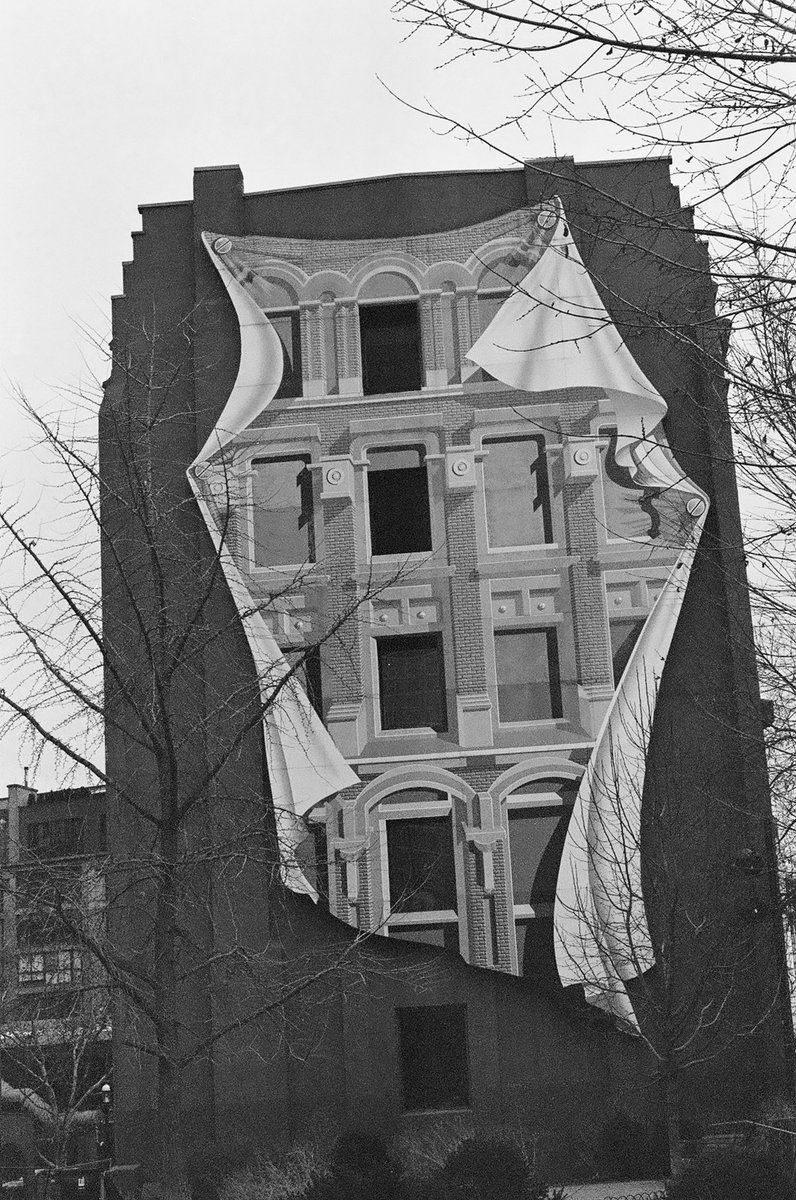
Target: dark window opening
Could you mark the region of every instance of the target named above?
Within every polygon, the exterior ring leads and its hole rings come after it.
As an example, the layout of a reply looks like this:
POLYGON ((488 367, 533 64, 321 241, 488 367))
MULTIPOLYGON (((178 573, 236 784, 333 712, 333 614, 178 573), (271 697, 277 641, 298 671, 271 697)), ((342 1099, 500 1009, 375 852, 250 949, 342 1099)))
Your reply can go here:
POLYGON ((282 346, 283 360, 283 371, 279 387, 274 398, 287 398, 301 396, 303 391, 301 353, 300 320, 298 310, 280 313, 267 313, 268 319, 276 332, 282 346))
POLYGON ((307 833, 296 849, 296 864, 324 903, 324 907, 328 907, 329 888, 328 847, 326 829, 324 822, 305 820, 307 833))
POLYGON ((308 467, 309 459, 305 457, 254 460, 252 481, 254 556, 255 566, 295 565, 314 560, 315 548, 314 544, 312 478, 308 467))
POLYGON ((527 920, 520 920, 515 923, 519 972, 521 976, 532 977, 535 981, 558 985, 558 976, 555 959, 554 936, 554 923, 552 913, 527 920))
MULTIPOLYGON (((452 824, 450 815, 403 819, 391 819, 386 822, 389 875, 390 903, 393 911, 410 912, 458 911, 452 824)), ((405 936, 412 936, 408 928, 405 936)))
POLYGON ((609 622, 614 684, 618 684, 625 669, 645 622, 643 618, 631 620, 613 620, 609 622))
POLYGON ((489 546, 493 548, 543 544, 553 541, 548 473, 543 438, 511 438, 507 439, 484 439, 483 445, 488 452, 483 464, 489 546))
POLYGON ((555 629, 542 629, 496 631, 494 640, 497 677, 499 722, 504 723, 537 721, 561 718, 563 711, 557 637, 555 629))
POLYGON ((411 302, 364 305, 359 308, 359 315, 363 378, 363 391, 365 395, 420 390, 422 385, 422 361, 419 311, 417 303, 411 302))
POLYGON ((83 819, 75 817, 68 817, 39 821, 30 821, 25 824, 25 845, 28 850, 43 858, 65 856, 83 853, 85 849, 85 829, 83 819))
POLYGON ((74 940, 75 936, 75 929, 80 929, 83 923, 79 910, 63 904, 60 912, 49 910, 42 896, 41 905, 19 913, 17 917, 16 938, 18 947, 41 950, 45 948, 62 946, 74 940))
MULTIPOLYGON (((492 291, 478 293, 477 300, 481 332, 484 333, 511 294, 510 290, 499 289, 492 291)), ((482 368, 468 378, 470 382, 500 381, 486 369, 482 368)))
POLYGON ((446 732, 447 726, 446 687, 442 637, 441 632, 406 636, 398 635, 377 639, 377 648, 381 723, 382 730, 429 727, 437 732, 446 732))
POLYGON ((509 809, 509 840, 512 870, 513 898, 516 905, 554 904, 559 866, 571 810, 570 806, 540 807, 509 809))
POLYGON ((289 666, 295 667, 295 677, 305 692, 312 706, 319 716, 323 716, 322 679, 320 651, 320 646, 312 646, 306 649, 283 650, 283 654, 289 666))
POLYGON ((368 486, 371 551, 373 555, 430 551, 432 547, 428 481, 423 447, 411 446, 369 450, 368 486))
POLYGON ((466 1007, 462 1005, 446 1005, 397 1009, 399 1034, 403 1103, 404 1110, 434 1110, 469 1107, 469 1081, 466 1007))
POLYGON ((394 939, 429 945, 456 954, 460 954, 459 931, 458 922, 445 922, 416 925, 392 925, 388 927, 389 936, 394 939))

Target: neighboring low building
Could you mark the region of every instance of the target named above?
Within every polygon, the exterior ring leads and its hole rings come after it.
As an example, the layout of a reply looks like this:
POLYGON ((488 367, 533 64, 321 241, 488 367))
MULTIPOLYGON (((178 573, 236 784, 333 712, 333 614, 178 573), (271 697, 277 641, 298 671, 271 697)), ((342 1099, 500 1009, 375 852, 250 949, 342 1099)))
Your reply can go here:
MULTIPOLYGON (((720 907, 756 923, 748 977, 732 998, 741 1030, 763 989, 769 1009, 754 1032, 694 1075, 694 1108, 734 1116, 789 1089, 788 1022, 776 996, 782 957, 769 874, 749 882, 733 866, 747 848, 771 865, 771 827, 735 484, 729 464, 719 328, 706 256, 662 160, 579 164, 562 159, 532 161, 515 170, 419 175, 245 195, 238 167, 197 171, 192 202, 147 206, 114 313, 114 369, 106 392, 103 455, 111 495, 138 397, 158 395, 160 423, 148 425, 158 494, 179 497, 178 535, 190 529, 204 570, 217 549, 228 588, 219 587, 201 690, 185 687, 191 730, 215 730, 217 712, 255 684, 264 698, 296 661, 304 690, 285 685, 284 702, 266 714, 263 742, 248 739, 234 760, 236 794, 261 793, 263 777, 282 815, 283 878, 356 932, 380 934, 378 985, 331 1001, 313 1051, 300 1057, 262 1025, 193 1065, 186 1105, 197 1137, 293 1137, 319 1112, 400 1129, 457 1113, 469 1120, 588 1130, 621 1105, 655 1119, 642 1045, 576 1003, 581 991, 633 1027, 631 972, 590 978, 603 947, 588 920, 629 893, 635 966, 648 969, 640 802, 667 780, 684 812, 677 853, 685 892, 710 874, 720 907), (191 364, 158 392, 133 370, 151 314, 163 311, 162 359, 191 364), (420 983, 402 970, 408 942, 434 948, 420 983), (615 853, 613 892, 594 877, 594 856, 615 853), (186 471, 211 539, 192 526, 186 471), (612 814, 599 794, 610 768, 619 800, 612 814), (586 862, 577 834, 598 830, 586 862), (632 730, 628 704, 636 695, 642 714, 632 730)), ((131 1158, 139 1155, 151 1120, 152 1077, 124 1048, 119 1029, 119 1117, 131 1158)), ((118 696, 109 721, 108 770, 128 795, 148 796, 155 770, 143 751, 121 733, 127 710, 118 696)), ((122 571, 106 556, 105 628, 124 641, 132 673, 137 643, 122 571)), ((203 1029, 219 1029, 234 1010, 233 990, 196 985, 185 1005, 203 1029)), ((296 907, 297 944, 334 936, 327 916, 296 907)), ((211 899, 205 948, 223 955, 232 917, 211 899)), ((136 515, 108 501, 105 516, 120 544, 134 545, 136 515)), ((122 856, 137 836, 122 803, 110 831, 122 856)), ((171 597, 186 595, 190 572, 175 550, 171 597)), ((245 920, 268 922, 266 897, 247 895, 245 920)), ((188 772, 202 749, 196 740, 180 761, 188 772)))
MULTIPOLYGON (((60 1139, 59 1153, 74 1162, 96 1158, 95 1112, 99 1099, 98 1089, 110 1070, 111 1029, 109 999, 103 972, 81 942, 80 930, 101 932, 105 916, 105 789, 99 786, 40 792, 26 785, 10 785, 6 799, 0 799, 0 899, 3 905, 0 938, 0 1102, 6 1112, 14 1112, 17 1129, 29 1129, 25 1152, 30 1161, 36 1142, 52 1147, 52 1138, 60 1139)), ((6 1138, 0 1138, 0 1153, 7 1154, 6 1138)))

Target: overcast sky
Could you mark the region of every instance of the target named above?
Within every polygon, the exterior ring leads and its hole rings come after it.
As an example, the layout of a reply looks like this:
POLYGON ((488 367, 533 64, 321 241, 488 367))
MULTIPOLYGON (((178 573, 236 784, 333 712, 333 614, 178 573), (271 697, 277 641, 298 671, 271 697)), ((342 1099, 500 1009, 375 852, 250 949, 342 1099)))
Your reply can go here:
MULTIPOLYGON (((18 385, 38 407, 106 371, 80 329, 107 332, 110 295, 121 290, 121 262, 131 257, 130 231, 140 228, 138 204, 191 198, 193 167, 239 162, 248 192, 379 174, 502 166, 511 161, 481 145, 443 135, 440 126, 396 101, 384 84, 413 105, 427 100, 462 121, 486 129, 510 109, 523 80, 517 63, 497 65, 471 59, 439 70, 444 58, 433 34, 413 38, 390 15, 390 0, 228 0, 223 6, 185 0, 37 0, 5 0, 0 17, 4 62, 0 81, 5 170, 2 197, 4 263, 0 293, 0 376, 3 386, 3 483, 35 480, 36 470, 19 450, 29 436, 11 397, 18 385)), ((500 145, 520 158, 567 152, 580 159, 608 157, 616 149, 593 129, 576 141, 574 125, 554 131, 542 118, 526 142, 515 130, 501 136, 500 145)), ((0 749, 0 784, 21 780, 24 757, 7 741, 0 749)), ((58 781, 47 777, 39 786, 55 786, 58 781)))

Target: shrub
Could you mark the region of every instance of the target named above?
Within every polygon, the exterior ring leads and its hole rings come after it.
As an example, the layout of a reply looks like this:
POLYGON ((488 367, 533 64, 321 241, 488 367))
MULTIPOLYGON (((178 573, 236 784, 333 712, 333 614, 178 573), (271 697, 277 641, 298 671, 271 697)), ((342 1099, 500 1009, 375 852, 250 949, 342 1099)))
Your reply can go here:
POLYGON ((619 1108, 601 1125, 595 1148, 595 1165, 603 1176, 618 1178, 643 1178, 666 1173, 668 1162, 662 1130, 630 1116, 623 1108, 619 1108))
POLYGON ((777 1155, 738 1147, 704 1152, 686 1167, 681 1177, 669 1185, 666 1192, 667 1200, 795 1200, 796 1192, 777 1155))
POLYGON ((252 1167, 234 1173, 225 1178, 219 1186, 219 1200, 301 1200, 310 1185, 323 1176, 327 1169, 328 1153, 318 1141, 296 1144, 287 1153, 272 1159, 259 1156, 252 1167))
POLYGON ((389 1153, 383 1141, 378 1137, 366 1131, 350 1130, 340 1136, 334 1148, 327 1173, 314 1179, 303 1194, 303 1200, 403 1200, 408 1200, 401 1168, 389 1153))
POLYGON ((548 1190, 533 1170, 516 1142, 504 1138, 474 1136, 465 1139, 453 1150, 430 1184, 429 1193, 436 1200, 546 1200, 548 1190))

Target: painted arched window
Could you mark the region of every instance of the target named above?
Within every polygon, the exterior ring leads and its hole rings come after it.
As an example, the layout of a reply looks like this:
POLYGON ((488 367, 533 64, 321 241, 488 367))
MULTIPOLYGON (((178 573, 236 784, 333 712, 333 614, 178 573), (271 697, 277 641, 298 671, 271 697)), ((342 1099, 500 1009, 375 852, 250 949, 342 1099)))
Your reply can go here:
POLYGON ((297 296, 290 285, 286 281, 270 277, 263 277, 258 283, 258 301, 265 312, 281 343, 283 358, 283 372, 276 398, 288 398, 300 396, 302 392, 302 351, 299 312, 297 296))
POLYGON ((400 790, 382 799, 378 806, 381 854, 382 900, 389 937, 414 941, 458 951, 460 943, 459 933, 460 891, 462 884, 457 856, 457 842, 451 797, 445 792, 420 787, 400 790))
POLYGON ((365 395, 421 390, 423 379, 420 316, 416 289, 404 275, 387 271, 373 276, 364 283, 358 296, 363 389, 365 395))

